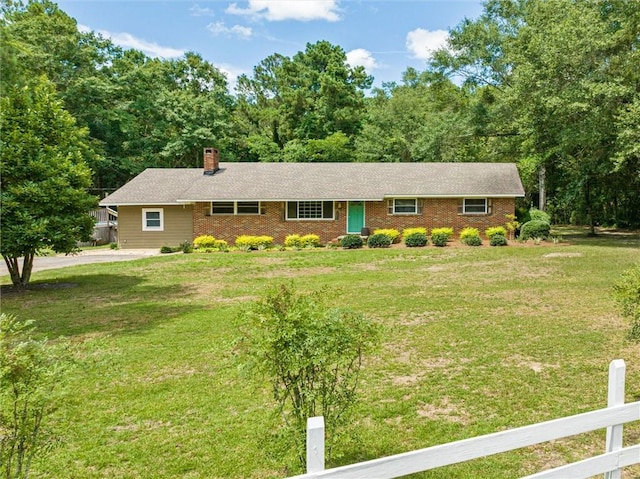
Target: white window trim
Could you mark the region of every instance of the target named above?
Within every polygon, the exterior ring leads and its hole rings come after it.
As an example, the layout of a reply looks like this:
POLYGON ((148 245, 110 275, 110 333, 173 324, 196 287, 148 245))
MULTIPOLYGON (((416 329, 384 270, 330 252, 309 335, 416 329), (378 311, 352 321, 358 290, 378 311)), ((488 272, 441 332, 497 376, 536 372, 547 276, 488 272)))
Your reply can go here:
POLYGON ((423 209, 424 207, 422 198, 394 198, 388 200, 388 215, 412 215, 414 216, 423 214, 423 209), (414 211, 410 212, 400 212, 396 211, 396 200, 414 200, 414 211))
POLYGON ((319 218, 301 218, 297 217, 293 218, 289 217, 288 203, 297 203, 296 211, 297 215, 299 211, 299 204, 302 202, 318 202, 322 204, 327 200, 304 200, 302 201, 287 201, 285 204, 285 217, 287 221, 331 221, 335 220, 336 212, 336 206, 335 201, 332 201, 332 217, 328 218, 321 217, 319 218))
POLYGON ((163 208, 142 208, 142 231, 152 231, 159 232, 164 231, 164 221, 163 208), (160 226, 158 227, 151 227, 147 225, 147 212, 159 212, 160 226))
POLYGON ((256 203, 256 201, 211 201, 210 208, 210 215, 213 216, 257 216, 261 215, 262 207, 262 202, 257 201, 258 205, 258 213, 238 213, 238 203, 256 203), (233 213, 213 213, 213 203, 233 203, 234 210, 233 213))
POLYGON ((462 214, 467 215, 487 215, 489 210, 489 202, 487 198, 465 198, 464 197, 463 202, 462 214), (466 210, 466 204, 467 200, 484 200, 484 211, 482 212, 470 212, 466 210))

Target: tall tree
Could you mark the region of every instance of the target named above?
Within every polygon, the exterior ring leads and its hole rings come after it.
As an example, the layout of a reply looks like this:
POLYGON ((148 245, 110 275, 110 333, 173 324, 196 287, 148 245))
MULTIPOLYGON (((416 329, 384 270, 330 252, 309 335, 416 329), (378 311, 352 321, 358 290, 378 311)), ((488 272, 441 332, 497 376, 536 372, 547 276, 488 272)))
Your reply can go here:
POLYGON ((0 251, 8 268, 14 287, 26 287, 29 283, 35 254, 47 246, 55 251, 68 253, 77 249, 77 241, 89 240, 93 229, 93 219, 87 214, 96 204, 96 198, 86 193, 91 183, 91 173, 85 161, 92 156, 86 130, 76 126, 74 118, 63 109, 61 101, 57 99, 54 85, 44 77, 37 77, 24 86, 9 88, 0 100, 0 129, 2 133, 0 140, 0 215, 2 219, 0 251), (23 257, 22 269, 19 261, 23 257))
MULTIPOLYGON (((309 141, 327 140, 331 136, 341 132, 349 140, 344 146, 345 151, 337 157, 348 158, 353 155, 353 143, 362 126, 365 107, 364 90, 371 86, 372 80, 361 67, 350 67, 346 61, 346 55, 342 49, 325 41, 321 41, 314 44, 308 44, 304 52, 299 52, 291 58, 276 54, 262 61, 254 70, 252 77, 242 76, 238 80, 239 112, 244 118, 248 148, 254 158, 264 161, 282 161, 282 153, 288 142, 298 142, 289 146, 289 150, 300 151, 300 145, 305 149, 309 141)), ((334 152, 330 157, 335 158, 335 145, 341 143, 340 137, 335 137, 319 149, 314 143, 309 147, 316 152, 326 148, 334 152)), ((328 159, 319 154, 316 159, 328 159)))

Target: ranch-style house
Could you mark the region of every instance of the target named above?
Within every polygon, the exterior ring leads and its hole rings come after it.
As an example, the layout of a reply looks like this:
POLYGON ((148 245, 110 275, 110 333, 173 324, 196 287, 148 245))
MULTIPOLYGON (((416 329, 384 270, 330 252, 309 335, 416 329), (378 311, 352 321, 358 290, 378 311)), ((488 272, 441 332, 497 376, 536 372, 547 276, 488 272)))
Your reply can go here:
POLYGON ((515 213, 515 198, 524 196, 524 190, 515 164, 509 163, 234 163, 220 162, 218 149, 204 148, 204 168, 153 168, 147 169, 100 202, 100 206, 118 206, 118 243, 121 248, 155 248, 165 245, 177 245, 205 234, 233 243, 239 235, 268 235, 282 245, 286 236, 292 234, 318 234, 324 243, 348 233, 358 234, 380 228, 439 227, 453 227, 456 234, 466 226, 479 228, 482 233, 487 227, 505 225, 505 215, 515 213))

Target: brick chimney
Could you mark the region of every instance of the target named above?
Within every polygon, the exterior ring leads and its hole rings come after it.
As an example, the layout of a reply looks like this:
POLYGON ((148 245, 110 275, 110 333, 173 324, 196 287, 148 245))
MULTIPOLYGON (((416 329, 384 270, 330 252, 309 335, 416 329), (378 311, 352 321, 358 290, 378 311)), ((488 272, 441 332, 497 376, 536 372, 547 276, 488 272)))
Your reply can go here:
POLYGON ((204 149, 204 175, 212 175, 219 170, 219 153, 218 149, 208 147, 204 149))

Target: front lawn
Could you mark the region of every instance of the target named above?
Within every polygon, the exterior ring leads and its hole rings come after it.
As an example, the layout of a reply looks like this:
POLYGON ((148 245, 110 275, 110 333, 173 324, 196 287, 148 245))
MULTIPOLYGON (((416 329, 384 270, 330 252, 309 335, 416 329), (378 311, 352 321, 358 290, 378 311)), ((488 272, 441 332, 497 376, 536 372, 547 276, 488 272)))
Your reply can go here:
MULTIPOLYGON (((278 438, 268 386, 252 380, 238 368, 231 350, 241 327, 240 310, 274 282, 292 282, 302 292, 326 286, 334 287, 333 304, 362 312, 386 328, 380 352, 366 360, 352 432, 337 446, 332 467, 537 422, 606 406, 608 362, 619 357, 627 362, 627 402, 640 399, 640 346, 625 340, 626 325, 614 305, 610 288, 624 270, 640 262, 640 237, 612 235, 591 239, 578 232, 566 232, 571 245, 531 245, 527 247, 445 247, 195 254, 163 256, 129 262, 90 265, 33 273, 33 283, 48 283, 48 287, 2 295, 2 311, 35 320, 38 331, 50 338, 65 336, 82 346, 83 361, 72 381, 70 394, 52 419, 61 438, 59 448, 32 466, 33 478, 277 478, 299 471, 278 438)), ((604 431, 418 475, 427 478, 511 478, 604 451, 604 431)), ((638 443, 640 424, 625 428, 625 444, 638 443)))

